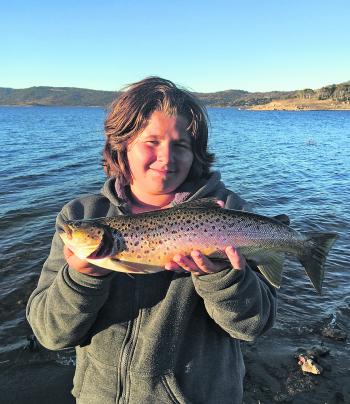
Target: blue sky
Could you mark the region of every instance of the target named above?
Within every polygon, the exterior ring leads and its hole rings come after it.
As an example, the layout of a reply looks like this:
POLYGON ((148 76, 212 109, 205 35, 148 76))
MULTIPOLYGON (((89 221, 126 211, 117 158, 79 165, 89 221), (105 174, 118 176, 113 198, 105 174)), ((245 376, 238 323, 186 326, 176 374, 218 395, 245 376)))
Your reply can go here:
POLYGON ((206 92, 233 89, 252 91, 287 90, 314 88, 350 80, 350 0, 317 1, 311 0, 278 1, 178 0, 167 1, 137 0, 92 0, 58 1, 10 0, 2 3, 0 17, 0 87, 23 88, 42 85, 79 87, 106 90, 117 90, 125 85, 150 75, 157 75, 167 78, 192 90, 206 92))

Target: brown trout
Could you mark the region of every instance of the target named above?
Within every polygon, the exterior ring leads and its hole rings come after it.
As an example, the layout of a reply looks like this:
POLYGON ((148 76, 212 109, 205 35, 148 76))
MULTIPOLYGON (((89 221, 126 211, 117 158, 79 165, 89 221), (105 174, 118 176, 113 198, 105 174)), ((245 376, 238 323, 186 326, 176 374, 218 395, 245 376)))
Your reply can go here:
POLYGON ((223 249, 229 245, 233 245, 248 259, 254 260, 263 276, 275 287, 280 287, 285 252, 296 256, 305 269, 316 290, 321 293, 326 257, 337 236, 331 233, 301 233, 275 219, 247 212, 223 209, 212 198, 182 203, 172 208, 132 215, 72 221, 66 221, 60 235, 66 245, 79 257, 98 266, 112 270, 130 273, 154 273, 164 270, 164 265, 178 253, 189 255, 192 250, 199 250, 212 259, 227 259, 223 249))

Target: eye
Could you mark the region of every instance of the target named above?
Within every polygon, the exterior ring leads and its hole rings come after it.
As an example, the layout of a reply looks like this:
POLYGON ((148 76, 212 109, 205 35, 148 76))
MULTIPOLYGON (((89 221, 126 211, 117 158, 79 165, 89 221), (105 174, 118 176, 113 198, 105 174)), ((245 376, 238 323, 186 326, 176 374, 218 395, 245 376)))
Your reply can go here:
POLYGON ((183 142, 178 142, 180 143, 175 143, 175 146, 177 147, 189 149, 192 147, 187 143, 183 142))
POLYGON ((159 143, 159 141, 157 140, 146 140, 145 143, 151 145, 158 145, 159 143))

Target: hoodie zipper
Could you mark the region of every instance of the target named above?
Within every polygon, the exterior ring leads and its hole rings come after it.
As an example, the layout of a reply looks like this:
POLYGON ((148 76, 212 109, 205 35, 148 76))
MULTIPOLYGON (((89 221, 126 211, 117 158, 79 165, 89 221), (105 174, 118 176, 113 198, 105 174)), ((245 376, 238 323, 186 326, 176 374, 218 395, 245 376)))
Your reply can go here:
POLYGON ((129 378, 129 369, 136 344, 139 331, 140 320, 139 305, 139 293, 137 281, 134 277, 135 286, 134 299, 133 310, 132 310, 135 315, 135 320, 130 320, 130 322, 127 330, 127 334, 125 338, 120 358, 119 377, 119 391, 117 403, 126 404, 128 401, 130 385, 129 378))

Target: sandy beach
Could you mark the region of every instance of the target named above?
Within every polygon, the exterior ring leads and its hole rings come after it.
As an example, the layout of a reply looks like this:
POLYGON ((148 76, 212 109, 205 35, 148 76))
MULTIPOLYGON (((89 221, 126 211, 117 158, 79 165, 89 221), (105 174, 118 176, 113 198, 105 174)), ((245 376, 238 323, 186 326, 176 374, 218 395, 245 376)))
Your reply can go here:
MULTIPOLYGON (((343 329, 331 337, 323 336, 324 329, 309 329, 305 327, 301 327, 298 333, 293 335, 283 335, 280 330, 273 329, 253 343, 242 343, 246 366, 246 370, 244 404, 254 404, 283 403, 302 404, 306 403, 315 404, 325 403, 330 404, 350 403, 350 344, 343 329), (318 375, 307 373, 302 371, 297 359, 298 353, 312 350, 315 346, 322 347, 323 353, 315 358, 318 365, 322 367, 322 373, 318 375)), ((53 404, 67 404, 76 402, 70 393, 74 371, 74 365, 72 359, 72 351, 56 353, 48 351, 41 347, 28 344, 26 348, 13 353, 5 359, 2 356, 0 366, 1 371, 0 382, 1 387, 0 404, 45 404, 49 402, 53 404)))

